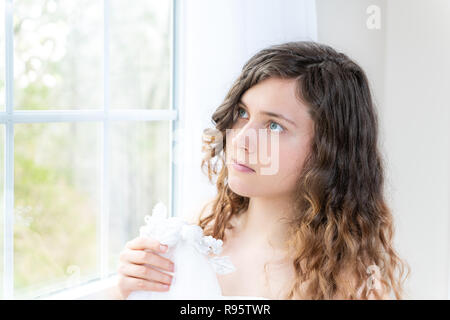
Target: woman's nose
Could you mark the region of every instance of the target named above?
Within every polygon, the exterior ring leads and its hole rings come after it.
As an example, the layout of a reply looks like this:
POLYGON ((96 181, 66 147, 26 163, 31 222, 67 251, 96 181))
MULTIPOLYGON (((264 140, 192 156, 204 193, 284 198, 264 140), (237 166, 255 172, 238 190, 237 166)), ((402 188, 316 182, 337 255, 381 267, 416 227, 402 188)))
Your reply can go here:
POLYGON ((232 144, 233 143, 238 150, 242 149, 246 150, 250 154, 256 153, 256 149, 258 138, 257 136, 259 131, 256 126, 249 122, 247 125, 239 129, 234 129, 238 132, 235 133, 232 144))

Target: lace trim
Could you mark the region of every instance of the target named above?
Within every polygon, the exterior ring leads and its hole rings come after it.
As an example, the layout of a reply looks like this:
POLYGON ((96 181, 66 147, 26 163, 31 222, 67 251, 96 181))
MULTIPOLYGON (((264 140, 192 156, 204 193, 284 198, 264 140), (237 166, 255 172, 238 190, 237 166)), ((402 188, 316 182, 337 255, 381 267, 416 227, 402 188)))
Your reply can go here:
MULTIPOLYGON (((187 242, 196 248, 198 252, 208 256, 212 254, 219 255, 222 251, 223 241, 210 236, 204 236, 202 227, 195 225, 191 225, 179 218, 175 217, 167 218, 167 211, 165 206, 162 202, 158 202, 153 209, 151 216, 147 215, 144 218, 146 225, 140 228, 140 235, 154 238, 162 243, 172 247, 181 239, 187 242)), ((224 274, 232 272, 236 270, 228 256, 217 256, 207 259, 215 271, 215 273, 224 274)))

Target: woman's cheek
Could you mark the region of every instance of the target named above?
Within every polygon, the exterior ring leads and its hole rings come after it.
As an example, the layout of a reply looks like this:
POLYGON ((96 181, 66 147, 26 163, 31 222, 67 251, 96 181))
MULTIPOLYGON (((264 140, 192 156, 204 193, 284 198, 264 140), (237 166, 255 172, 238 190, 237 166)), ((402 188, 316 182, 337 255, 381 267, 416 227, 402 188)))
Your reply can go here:
POLYGON ((298 144, 286 144, 280 143, 279 156, 279 174, 283 179, 287 178, 291 178, 291 177, 295 179, 300 173, 301 167, 305 157, 305 153, 303 147, 298 144))
POLYGON ((283 167, 285 167, 287 162, 289 162, 289 159, 286 159, 287 155, 285 149, 281 144, 276 147, 275 148, 272 144, 269 148, 269 152, 260 154, 259 161, 260 159, 260 175, 272 177, 278 177, 282 173, 283 167))

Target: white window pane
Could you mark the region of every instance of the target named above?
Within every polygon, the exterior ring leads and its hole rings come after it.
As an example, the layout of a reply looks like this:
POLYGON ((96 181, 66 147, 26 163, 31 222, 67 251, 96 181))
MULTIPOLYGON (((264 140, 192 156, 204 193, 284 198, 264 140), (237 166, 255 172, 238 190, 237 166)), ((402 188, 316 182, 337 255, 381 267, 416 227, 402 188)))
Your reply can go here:
MULTIPOLYGON (((5 178, 4 174, 4 170, 0 170, 0 181, 3 183, 0 183, 0 257, 2 262, 0 266, 0 288, 2 288, 0 295, 0 299, 4 298, 3 297, 3 279, 4 273, 3 265, 4 253, 3 249, 4 243, 4 235, 3 231, 4 227, 3 221, 4 222, 4 182, 5 178)), ((5 136, 5 126, 0 124, 0 168, 4 168, 4 158, 5 136)))
POLYGON ((15 297, 18 298, 49 289, 61 289, 99 276, 97 243, 97 221, 100 211, 101 156, 102 150, 101 137, 102 125, 97 123, 41 123, 37 124, 15 124, 14 177, 15 182, 14 267, 15 297))
POLYGON ((80 109, 103 108, 103 0, 14 0, 14 102, 16 109, 80 109))
POLYGON ((4 110, 5 108, 5 1, 0 1, 0 110, 4 110))
POLYGON ((110 46, 110 69, 111 91, 111 108, 139 108, 152 109, 169 108, 170 86, 170 74, 171 30, 171 23, 172 1, 150 0, 133 0, 133 4, 125 0, 111 0, 110 46))
POLYGON ((110 229, 109 234, 110 272, 116 272, 119 259, 119 254, 126 242, 139 235, 139 227, 144 224, 144 216, 151 213, 152 208, 160 200, 169 208, 170 169, 169 149, 170 145, 169 138, 170 122, 166 121, 161 122, 111 123, 111 135, 110 146, 111 150, 110 175, 110 229))

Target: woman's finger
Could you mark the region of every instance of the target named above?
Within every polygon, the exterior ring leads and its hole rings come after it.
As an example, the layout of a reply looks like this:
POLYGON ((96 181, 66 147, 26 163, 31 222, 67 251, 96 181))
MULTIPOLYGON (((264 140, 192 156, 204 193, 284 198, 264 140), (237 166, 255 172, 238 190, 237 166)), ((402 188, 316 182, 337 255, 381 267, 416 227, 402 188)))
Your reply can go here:
POLYGON ((143 265, 129 264, 121 264, 119 268, 118 272, 126 276, 141 279, 158 282, 170 285, 173 277, 170 275, 157 270, 148 266, 143 265))
POLYGON ((146 237, 138 237, 126 243, 126 247, 129 249, 136 250, 142 250, 149 249, 154 251, 163 253, 167 251, 167 245, 163 245, 158 241, 154 239, 146 237))
POLYGON ((144 264, 148 264, 155 267, 165 270, 169 272, 174 272, 174 265, 172 261, 157 254, 152 252, 148 252, 141 250, 124 250, 120 255, 119 259, 125 263, 144 264))
POLYGON ((118 288, 120 288, 120 292, 123 298, 127 298, 130 293, 134 291, 142 291, 140 290, 161 292, 168 291, 170 287, 168 285, 160 283, 147 280, 130 277, 125 277, 123 276, 119 278, 118 288))

